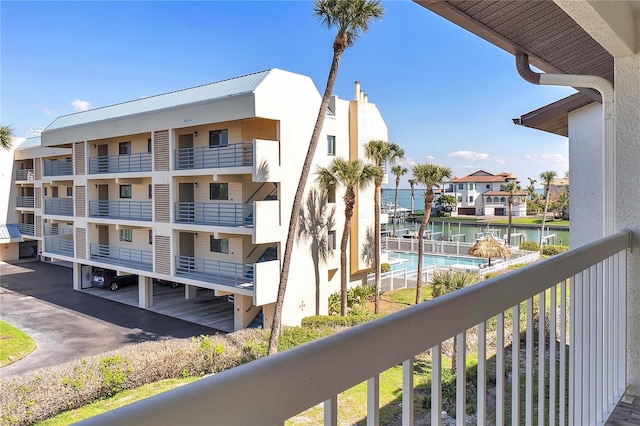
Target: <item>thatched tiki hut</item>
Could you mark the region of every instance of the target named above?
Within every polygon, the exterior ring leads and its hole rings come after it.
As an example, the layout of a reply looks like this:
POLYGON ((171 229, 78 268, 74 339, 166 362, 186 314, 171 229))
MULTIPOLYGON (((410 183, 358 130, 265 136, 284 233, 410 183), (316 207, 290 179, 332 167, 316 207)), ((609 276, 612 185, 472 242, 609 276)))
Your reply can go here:
POLYGON ((498 258, 509 259, 511 256, 511 251, 505 246, 489 235, 488 237, 478 241, 469 249, 468 254, 475 257, 488 258, 488 266, 491 266, 491 258, 498 258))

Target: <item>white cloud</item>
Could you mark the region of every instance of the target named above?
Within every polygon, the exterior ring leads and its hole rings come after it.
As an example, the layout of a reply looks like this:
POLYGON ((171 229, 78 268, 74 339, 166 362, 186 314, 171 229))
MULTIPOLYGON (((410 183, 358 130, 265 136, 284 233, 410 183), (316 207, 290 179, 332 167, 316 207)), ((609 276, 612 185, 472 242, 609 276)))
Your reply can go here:
POLYGON ((87 101, 76 99, 70 104, 75 108, 73 109, 77 112, 85 111, 91 108, 91 104, 87 101))
POLYGON ((533 162, 540 165, 547 165, 552 164, 563 165, 568 164, 568 158, 567 158, 561 154, 556 153, 542 154, 526 154, 523 156, 525 160, 533 162))
POLYGON ((462 158, 468 161, 487 160, 489 159, 489 155, 485 153, 479 153, 472 151, 468 151, 462 150, 464 151, 458 151, 448 154, 449 157, 455 157, 462 158))
POLYGON ((26 135, 27 139, 29 137, 39 136, 42 133, 44 129, 43 128, 29 127, 26 131, 26 135))
POLYGON ((50 116, 54 114, 55 112, 55 111, 49 108, 45 107, 39 107, 43 114, 47 116, 50 116))
POLYGON ((431 155, 428 155, 424 157, 424 159, 431 162, 435 160, 436 159, 435 157, 431 155))

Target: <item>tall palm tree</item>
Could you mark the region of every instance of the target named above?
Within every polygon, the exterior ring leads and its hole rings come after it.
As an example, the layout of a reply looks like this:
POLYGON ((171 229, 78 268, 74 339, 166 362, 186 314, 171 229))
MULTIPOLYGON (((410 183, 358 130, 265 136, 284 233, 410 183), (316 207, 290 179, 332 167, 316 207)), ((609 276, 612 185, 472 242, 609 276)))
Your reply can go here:
POLYGON ((412 170, 413 175, 416 181, 425 186, 424 201, 424 215, 418 231, 418 258, 416 288, 416 304, 420 303, 421 299, 421 295, 423 252, 424 245, 423 240, 424 231, 430 217, 432 203, 434 199, 434 193, 433 188, 442 185, 445 179, 451 178, 453 172, 450 168, 437 164, 429 163, 415 165, 412 170))
POLYGON ((513 203, 514 193, 518 192, 522 189, 516 181, 512 181, 504 184, 504 191, 509 193, 507 200, 508 204, 508 220, 507 239, 507 243, 510 247, 511 243, 512 216, 512 207, 513 203))
POLYGON ((395 182, 394 208, 393 230, 392 230, 394 238, 396 235, 396 223, 397 217, 398 195, 398 190, 401 176, 402 176, 408 173, 408 169, 399 165, 394 165, 391 170, 396 177, 395 182))
POLYGON ((277 346, 281 328, 283 306, 298 218, 302 204, 304 189, 306 185, 311 165, 322 129, 338 70, 341 57, 346 48, 353 45, 359 36, 367 32, 372 21, 381 19, 384 11, 380 0, 314 0, 313 15, 319 20, 321 24, 329 28, 337 27, 338 31, 333 43, 333 57, 317 118, 311 137, 294 198, 289 224, 285 248, 282 259, 282 266, 268 349, 269 354, 277 353, 277 346))
POLYGON ((411 213, 414 213, 414 203, 415 199, 414 196, 414 192, 415 186, 417 182, 415 179, 408 179, 409 184, 410 184, 411 204, 411 213))
POLYGON ((332 253, 329 247, 329 233, 335 226, 335 206, 328 210, 327 195, 320 191, 313 189, 309 192, 305 205, 305 208, 301 209, 299 218, 298 239, 302 240, 306 239, 310 240, 310 250, 314 265, 316 288, 316 315, 320 315, 320 271, 319 267, 320 261, 326 261, 332 253))
POLYGON ((13 130, 10 126, 0 125, 0 148, 9 151, 12 146, 13 130))
POLYGON ((380 216, 381 209, 380 206, 380 194, 383 175, 382 168, 386 163, 395 161, 404 157, 404 152, 397 144, 379 140, 370 140, 364 147, 365 156, 372 161, 374 166, 380 169, 379 178, 375 181, 374 200, 374 273, 375 279, 374 290, 374 312, 379 314, 379 294, 381 270, 380 252, 381 250, 381 239, 380 235, 381 231, 380 216))
POLYGON ((549 201, 549 192, 551 184, 551 181, 557 177, 557 171, 548 170, 541 173, 540 175, 544 188, 544 195, 545 199, 544 212, 542 220, 542 224, 541 229, 539 245, 541 252, 542 250, 544 229, 548 207, 549 201))
POLYGON ((341 301, 341 316, 347 316, 347 246, 350 233, 351 221, 356 201, 356 192, 359 188, 363 189, 371 183, 379 179, 380 173, 380 168, 369 164, 364 164, 359 160, 347 160, 340 158, 335 158, 328 168, 318 166, 317 176, 316 180, 323 189, 327 190, 335 190, 337 185, 341 185, 345 187, 345 194, 343 198, 345 206, 345 220, 340 247, 341 252, 340 256, 341 301))

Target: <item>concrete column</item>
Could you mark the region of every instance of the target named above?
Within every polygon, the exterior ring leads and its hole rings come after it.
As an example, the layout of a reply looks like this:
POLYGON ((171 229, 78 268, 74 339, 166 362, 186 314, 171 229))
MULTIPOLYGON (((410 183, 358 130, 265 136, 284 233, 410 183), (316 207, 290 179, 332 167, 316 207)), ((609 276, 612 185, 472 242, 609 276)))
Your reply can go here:
POLYGON ((185 299, 195 299, 196 297, 197 286, 187 285, 185 283, 184 287, 185 291, 185 299))
POLYGON ((80 263, 74 262, 73 265, 73 289, 77 291, 82 289, 82 266, 80 263))
POLYGON ((628 282, 627 287, 627 382, 631 385, 640 385, 640 286, 638 282, 640 271, 640 198, 638 187, 640 176, 640 130, 640 53, 633 56, 614 59, 615 79, 616 148, 616 164, 617 198, 615 204, 616 230, 627 229, 634 232, 634 248, 628 252, 627 271, 628 282))
POLYGON ((251 322, 253 320, 260 309, 261 308, 253 305, 253 297, 239 294, 234 294, 234 331, 240 330, 246 328, 251 322))
POLYGON ((146 309, 153 307, 153 281, 151 277, 147 277, 139 274, 139 283, 138 287, 139 293, 139 307, 146 309))

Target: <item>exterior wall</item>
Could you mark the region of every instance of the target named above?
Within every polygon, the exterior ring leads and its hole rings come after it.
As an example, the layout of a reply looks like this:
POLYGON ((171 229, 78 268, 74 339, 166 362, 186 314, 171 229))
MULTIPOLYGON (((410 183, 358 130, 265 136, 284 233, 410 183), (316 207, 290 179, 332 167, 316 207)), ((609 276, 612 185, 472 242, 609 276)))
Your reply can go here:
MULTIPOLYGON (((638 191, 640 155, 640 131, 640 61, 640 54, 624 58, 615 58, 615 69, 616 157, 616 174, 614 178, 617 186, 616 191, 617 198, 615 203, 616 221, 616 229, 631 229, 634 233, 633 250, 627 253, 628 285, 626 297, 627 303, 627 384, 640 385, 640 308, 640 289, 636 282, 640 274, 640 208, 640 191, 638 191)), ((636 30, 640 27, 639 21, 636 30)))
POLYGON ((602 104, 594 103, 569 113, 569 165, 571 188, 570 217, 571 221, 570 246, 575 248, 596 240, 603 236, 593 230, 602 229, 604 220, 601 206, 604 202, 602 187, 603 177, 602 164, 603 160, 602 153, 602 104), (589 206, 584 205, 583 200, 588 200, 589 206))

